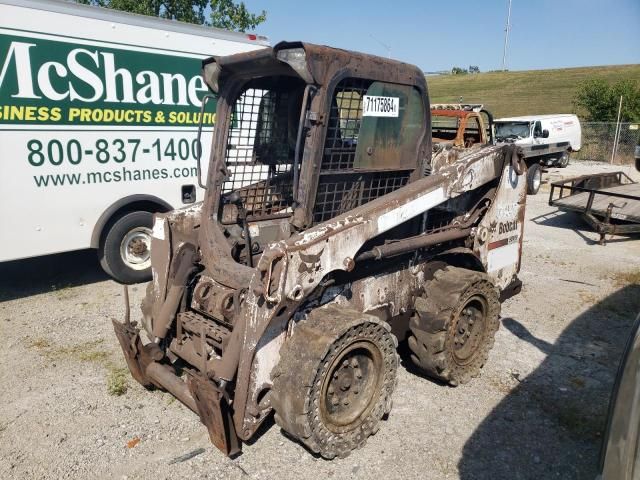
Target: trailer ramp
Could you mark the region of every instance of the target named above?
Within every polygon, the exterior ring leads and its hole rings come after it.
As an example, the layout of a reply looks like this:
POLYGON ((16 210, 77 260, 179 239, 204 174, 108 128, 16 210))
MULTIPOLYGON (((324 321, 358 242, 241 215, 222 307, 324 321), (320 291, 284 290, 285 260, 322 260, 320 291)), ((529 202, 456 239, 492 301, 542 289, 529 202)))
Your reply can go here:
POLYGON ((604 245, 606 241, 606 235, 621 235, 640 232, 640 183, 635 182, 622 171, 581 176, 552 183, 549 199, 549 205, 554 206, 560 210, 579 213, 582 217, 600 236, 599 244, 604 245))

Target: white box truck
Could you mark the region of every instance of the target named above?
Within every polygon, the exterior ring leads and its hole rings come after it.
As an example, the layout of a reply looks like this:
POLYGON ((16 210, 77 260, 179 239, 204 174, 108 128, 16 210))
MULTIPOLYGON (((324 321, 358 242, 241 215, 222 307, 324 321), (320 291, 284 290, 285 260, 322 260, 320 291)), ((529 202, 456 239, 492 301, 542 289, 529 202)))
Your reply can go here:
POLYGON ((496 143, 512 142, 522 147, 528 168, 527 178, 529 194, 536 194, 540 188, 543 166, 557 166, 563 168, 568 165, 571 152, 581 150, 581 127, 578 117, 572 114, 559 114, 557 115, 538 115, 502 118, 494 121, 496 143))
POLYGON ((203 193, 198 185, 196 157, 200 151, 208 152, 215 120, 215 100, 206 103, 202 115, 200 110, 207 88, 201 77, 201 60, 216 55, 226 55, 267 47, 267 38, 65 2, 48 0, 0 0, 0 235, 0 262, 87 248, 96 248, 104 270, 121 283, 134 283, 150 278, 150 236, 153 214, 198 201, 203 193), (196 137, 201 115, 204 126, 200 145, 196 137))

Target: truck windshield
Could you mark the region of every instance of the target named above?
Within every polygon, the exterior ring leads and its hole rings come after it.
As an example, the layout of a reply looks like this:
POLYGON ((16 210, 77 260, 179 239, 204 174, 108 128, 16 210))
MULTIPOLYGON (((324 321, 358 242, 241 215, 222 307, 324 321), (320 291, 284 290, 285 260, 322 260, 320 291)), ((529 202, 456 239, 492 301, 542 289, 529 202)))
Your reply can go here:
POLYGON ((527 122, 499 122, 495 123, 496 133, 496 138, 498 141, 502 140, 511 139, 526 138, 530 136, 530 124, 527 122))
POLYGON ((286 215, 290 214, 293 200, 293 165, 297 132, 305 84, 300 80, 288 77, 269 77, 250 82, 236 100, 231 110, 225 160, 230 177, 224 182, 222 189, 223 201, 232 192, 238 193, 249 218, 259 219, 286 215))

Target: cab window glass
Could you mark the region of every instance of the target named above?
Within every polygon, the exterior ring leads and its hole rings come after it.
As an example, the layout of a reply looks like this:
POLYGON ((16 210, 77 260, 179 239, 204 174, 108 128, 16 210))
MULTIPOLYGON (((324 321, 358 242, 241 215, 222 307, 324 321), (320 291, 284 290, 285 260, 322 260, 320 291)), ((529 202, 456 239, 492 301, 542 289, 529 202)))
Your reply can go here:
POLYGON ((415 153, 424 128, 424 104, 418 91, 414 87, 377 82, 373 82, 369 88, 363 101, 363 113, 355 157, 354 168, 359 169, 374 169, 379 170, 408 168, 415 168, 415 153))
POLYGON ((320 223, 393 191, 406 185, 412 172, 416 167, 416 153, 426 127, 423 99, 418 90, 411 87, 355 78, 346 78, 336 86, 332 98, 314 208, 314 223, 320 223))

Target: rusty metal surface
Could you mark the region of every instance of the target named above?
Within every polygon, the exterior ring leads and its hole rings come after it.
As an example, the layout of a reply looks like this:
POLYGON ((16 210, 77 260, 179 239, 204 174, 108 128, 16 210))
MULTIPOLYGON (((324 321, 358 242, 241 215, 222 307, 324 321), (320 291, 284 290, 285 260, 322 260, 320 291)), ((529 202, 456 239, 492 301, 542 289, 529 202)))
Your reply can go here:
POLYGON ((476 112, 472 112, 465 110, 460 110, 438 109, 432 109, 430 110, 432 115, 439 116, 443 116, 459 118, 466 118, 476 112))
POLYGON ((434 144, 450 144, 456 147, 464 148, 472 147, 465 140, 465 135, 468 123, 471 118, 476 119, 478 123, 478 134, 480 137, 478 144, 484 144, 488 143, 487 132, 487 126, 483 117, 477 112, 465 110, 435 109, 431 109, 431 116, 438 116, 454 118, 459 119, 459 123, 455 138, 451 139, 445 139, 433 137, 434 144))
POLYGON ((139 382, 164 387, 200 415, 213 443, 229 456, 239 451, 239 441, 249 439, 274 408, 270 401, 273 385, 272 374, 279 362, 281 349, 293 339, 299 321, 320 305, 331 304, 374 316, 387 326, 412 312, 414 301, 433 269, 433 262, 455 260, 485 272, 498 289, 512 285, 519 267, 526 184, 512 146, 486 146, 438 160, 431 158, 430 118, 426 82, 419 68, 368 55, 298 42, 279 44, 272 49, 213 59, 221 68, 217 120, 207 182, 208 192, 202 205, 155 216, 152 250, 153 278, 143 308, 145 328, 152 342, 144 347, 134 325, 113 323, 131 372, 139 382), (276 58, 278 51, 294 48, 304 49, 306 65, 315 87, 309 95, 309 109, 296 133, 302 142, 299 176, 294 205, 279 220, 243 221, 240 215, 222 207, 223 186, 230 176, 225 160, 235 101, 246 83, 272 75, 297 76, 296 70, 276 58), (411 87, 420 93, 417 97, 423 108, 419 134, 411 141, 411 158, 390 155, 386 171, 406 170, 406 181, 366 198, 342 208, 320 218, 314 216, 334 91, 345 78, 364 79, 411 87), (238 244, 251 245, 252 237, 264 229, 264 239, 248 257, 238 255, 238 244), (187 383, 168 365, 178 360, 187 365, 187 383), (511 257, 496 262, 490 250, 507 245, 511 257))
POLYGON ((233 424, 231 419, 230 408, 223 392, 218 388, 208 379, 199 375, 190 375, 187 381, 188 388, 195 401, 200 418, 207 428, 212 443, 225 454, 229 456, 233 456, 241 452, 241 446, 239 440, 235 432, 233 424))
POLYGON ((115 320, 112 320, 116 336, 121 346, 128 367, 134 379, 144 386, 149 387, 154 384, 146 377, 144 372, 145 360, 143 352, 142 343, 138 335, 139 330, 134 327, 131 323, 122 323, 115 320))

